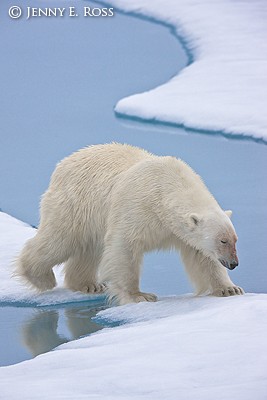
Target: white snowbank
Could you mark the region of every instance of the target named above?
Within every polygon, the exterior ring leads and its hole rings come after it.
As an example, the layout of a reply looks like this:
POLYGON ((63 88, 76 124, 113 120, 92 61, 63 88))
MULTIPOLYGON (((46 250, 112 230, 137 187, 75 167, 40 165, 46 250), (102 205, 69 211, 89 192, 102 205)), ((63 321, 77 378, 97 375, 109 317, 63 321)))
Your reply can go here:
POLYGON ((267 318, 267 295, 247 295, 242 297, 224 298, 197 298, 183 297, 167 298, 154 304, 129 305, 99 313, 106 318, 121 319, 127 317, 132 321, 139 320, 145 321, 113 328, 105 329, 88 337, 63 345, 51 352, 37 357, 33 360, 0 369, 1 396, 6 399, 76 399, 109 399, 184 400, 201 400, 233 398, 237 400, 265 400, 267 391, 267 344, 266 340, 267 318))
MULTIPOLYGON (((248 295, 225 298, 178 296, 164 298, 156 303, 145 303, 112 308, 100 312, 97 316, 97 320, 112 324, 123 322, 127 324, 113 328, 107 328, 93 335, 62 345, 55 350, 19 364, 0 368, 0 398, 12 400, 61 399, 108 399, 185 400, 224 400, 229 397, 238 400, 265 400, 267 391, 267 294, 248 295)), ((36 233, 34 229, 1 212, 0 215, 0 301, 11 301, 17 303, 45 305, 62 302, 85 300, 90 297, 73 293, 61 288, 40 295, 32 296, 30 291, 11 278, 11 262, 25 241, 36 233)))
POLYGON ((55 272, 57 280, 58 286, 54 289, 41 294, 29 289, 18 280, 12 277, 14 270, 14 261, 25 242, 36 234, 36 230, 30 226, 0 211, 0 303, 6 303, 20 305, 32 305, 41 306, 79 301, 95 301, 97 302, 103 300, 104 296, 92 296, 79 293, 75 293, 63 287, 63 280, 60 267, 55 268, 55 272))
POLYGON ((190 128, 221 131, 227 133, 250 136, 267 139, 267 114, 265 110, 267 102, 267 57, 266 20, 267 4, 265 0, 258 0, 248 1, 214 0, 210 1, 196 0, 130 0, 111 0, 107 2, 122 10, 151 18, 169 25, 173 27, 177 35, 183 39, 194 61, 167 83, 145 93, 133 95, 118 102, 114 110, 119 114, 145 119, 184 125, 190 128))

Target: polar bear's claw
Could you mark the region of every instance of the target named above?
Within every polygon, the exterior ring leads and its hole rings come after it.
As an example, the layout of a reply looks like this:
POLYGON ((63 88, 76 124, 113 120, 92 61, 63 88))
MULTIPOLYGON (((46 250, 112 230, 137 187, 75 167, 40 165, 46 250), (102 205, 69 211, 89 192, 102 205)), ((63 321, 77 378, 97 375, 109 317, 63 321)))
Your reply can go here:
POLYGON ((241 287, 235 286, 228 286, 230 287, 225 287, 217 288, 212 294, 212 295, 220 297, 226 297, 236 295, 242 295, 245 293, 243 289, 241 287))
POLYGON ((240 287, 234 286, 235 294, 240 295, 246 294, 245 293, 245 291, 240 287))
POLYGON ((83 292, 93 294, 97 294, 102 293, 106 291, 106 285, 104 284, 90 283, 92 284, 88 284, 83 291, 83 292))

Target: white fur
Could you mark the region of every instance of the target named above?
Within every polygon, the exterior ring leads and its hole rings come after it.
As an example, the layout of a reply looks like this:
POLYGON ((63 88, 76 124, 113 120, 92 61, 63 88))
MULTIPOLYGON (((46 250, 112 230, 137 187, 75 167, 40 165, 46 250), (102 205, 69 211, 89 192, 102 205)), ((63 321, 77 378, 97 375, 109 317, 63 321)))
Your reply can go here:
POLYGON ((52 269, 56 264, 65 262, 65 285, 71 289, 86 292, 99 292, 107 288, 109 296, 116 299, 120 304, 142 301, 156 301, 156 295, 139 292, 139 283, 143 254, 151 250, 175 248, 180 251, 186 269, 198 293, 212 293, 216 295, 242 294, 243 291, 232 283, 225 268, 218 262, 218 257, 230 258, 233 252, 236 235, 228 214, 223 211, 197 174, 184 162, 173 157, 158 157, 136 147, 113 143, 113 144, 93 146, 80 150, 59 163, 51 179, 50 185, 41 202, 41 220, 37 235, 27 242, 18 259, 17 273, 23 277, 31 284, 41 290, 52 289, 55 285, 55 278, 52 269), (229 248, 217 245, 222 237, 229 239, 229 248))

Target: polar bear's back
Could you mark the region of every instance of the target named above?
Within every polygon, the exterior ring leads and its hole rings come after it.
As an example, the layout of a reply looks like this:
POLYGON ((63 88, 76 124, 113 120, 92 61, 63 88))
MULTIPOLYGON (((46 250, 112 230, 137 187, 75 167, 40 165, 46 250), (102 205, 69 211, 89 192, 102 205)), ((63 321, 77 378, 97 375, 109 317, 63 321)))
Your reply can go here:
POLYGON ((84 148, 63 159, 58 165, 52 176, 50 186, 56 185, 58 187, 65 178, 64 185, 69 184, 73 187, 79 183, 80 183, 80 189, 90 190, 89 185, 95 185, 101 187, 103 190, 103 184, 106 186, 111 186, 115 182, 113 182, 120 173, 125 171, 135 164, 147 158, 153 157, 153 155, 142 149, 125 144, 111 143, 112 144, 95 145, 84 148))
POLYGON ((91 230, 97 231, 103 229, 107 216, 110 196, 112 188, 121 174, 139 162, 154 156, 142 149, 125 144, 111 143, 112 144, 97 145, 91 146, 80 150, 62 160, 57 166, 51 178, 49 187, 42 200, 41 207, 41 228, 42 220, 46 220, 51 215, 57 215, 59 221, 70 226, 79 224, 84 227, 86 226, 91 230))

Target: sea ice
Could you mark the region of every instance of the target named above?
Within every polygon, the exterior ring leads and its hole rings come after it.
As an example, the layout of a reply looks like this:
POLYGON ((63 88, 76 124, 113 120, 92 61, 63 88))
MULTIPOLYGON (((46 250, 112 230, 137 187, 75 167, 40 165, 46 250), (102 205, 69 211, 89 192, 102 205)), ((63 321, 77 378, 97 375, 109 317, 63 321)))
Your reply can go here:
POLYGON ((227 134, 244 135, 267 139, 267 114, 265 110, 267 102, 267 77, 266 72, 267 62, 266 20, 267 4, 265 0, 256 0, 252 2, 244 0, 237 1, 221 0, 208 1, 196 0, 156 0, 152 2, 148 0, 110 0, 109 3, 121 10, 150 18, 172 27, 176 35, 182 39, 190 56, 190 63, 179 73, 166 83, 150 91, 125 98, 116 103, 115 111, 119 114, 126 116, 182 125, 190 128, 217 131, 221 131, 227 134))

